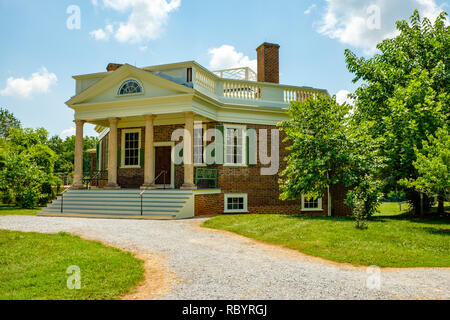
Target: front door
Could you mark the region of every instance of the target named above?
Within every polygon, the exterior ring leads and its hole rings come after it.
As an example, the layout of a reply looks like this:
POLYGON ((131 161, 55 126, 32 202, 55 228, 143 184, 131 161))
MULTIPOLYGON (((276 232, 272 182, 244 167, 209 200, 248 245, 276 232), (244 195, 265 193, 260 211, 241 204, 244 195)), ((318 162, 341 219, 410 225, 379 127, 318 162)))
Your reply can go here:
POLYGON ((162 146, 160 147, 155 147, 155 177, 158 177, 154 183, 158 186, 162 186, 164 185, 168 187, 171 185, 172 168, 171 159, 171 153, 172 147, 168 146, 162 146), (167 174, 160 174, 165 171, 167 174))

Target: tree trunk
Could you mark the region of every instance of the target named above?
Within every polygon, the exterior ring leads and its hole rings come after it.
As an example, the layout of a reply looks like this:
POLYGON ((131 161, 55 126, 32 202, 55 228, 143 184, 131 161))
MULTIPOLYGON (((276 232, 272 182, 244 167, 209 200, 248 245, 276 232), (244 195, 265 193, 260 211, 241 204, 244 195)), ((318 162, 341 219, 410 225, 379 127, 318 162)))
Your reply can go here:
POLYGON ((444 201, 445 199, 443 195, 441 193, 438 197, 438 214, 444 214, 444 201))

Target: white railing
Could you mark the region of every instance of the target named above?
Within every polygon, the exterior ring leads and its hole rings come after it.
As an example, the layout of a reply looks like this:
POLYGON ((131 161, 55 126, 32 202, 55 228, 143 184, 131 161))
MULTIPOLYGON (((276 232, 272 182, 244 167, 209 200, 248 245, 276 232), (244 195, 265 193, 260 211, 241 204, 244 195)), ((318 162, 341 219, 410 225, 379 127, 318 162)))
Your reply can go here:
POLYGON ((284 101, 285 103, 289 103, 292 101, 302 102, 306 100, 307 98, 318 95, 317 94, 317 92, 306 90, 301 90, 293 88, 285 88, 284 91, 284 101))
POLYGON ((253 83, 227 80, 223 82, 223 93, 224 97, 229 98, 235 99, 252 100, 261 100, 262 96, 261 94, 262 90, 261 86, 257 84, 253 83))
POLYGON ((252 70, 251 68, 247 67, 240 67, 242 68, 237 68, 227 69, 214 71, 212 72, 221 78, 228 79, 240 80, 253 81, 257 81, 257 73, 252 70))
POLYGON ((207 73, 200 70, 196 70, 195 79, 195 84, 196 86, 200 86, 209 91, 214 94, 216 90, 216 82, 214 78, 215 77, 213 77, 207 73))
POLYGON ((307 87, 286 86, 277 84, 251 81, 226 79, 218 77, 211 73, 201 69, 195 70, 194 88, 209 96, 219 100, 229 100, 241 100, 247 104, 254 105, 281 106, 285 106, 294 101, 302 102, 308 98, 314 96, 321 94, 325 95, 329 94, 325 90, 321 90, 307 87))

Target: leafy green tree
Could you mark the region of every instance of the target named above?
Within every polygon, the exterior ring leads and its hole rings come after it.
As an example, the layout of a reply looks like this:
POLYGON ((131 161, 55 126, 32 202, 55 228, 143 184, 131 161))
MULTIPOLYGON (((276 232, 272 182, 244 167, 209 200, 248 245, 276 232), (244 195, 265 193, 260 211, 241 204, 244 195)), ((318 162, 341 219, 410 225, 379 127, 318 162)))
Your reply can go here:
POLYGON ((438 194, 438 214, 444 214, 444 201, 450 187, 450 177, 448 167, 450 160, 450 137, 448 128, 441 128, 436 133, 436 137, 431 136, 427 139, 430 141, 424 141, 422 150, 415 148, 416 156, 417 160, 413 164, 418 173, 417 179, 413 180, 403 180, 403 184, 416 189, 429 195, 430 197, 438 194))
MULTIPOLYGON (((414 165, 417 156, 415 150, 423 149, 423 143, 449 120, 450 102, 450 63, 449 59, 450 47, 450 28, 445 25, 446 13, 442 12, 433 24, 425 17, 422 21, 416 9, 411 18, 411 25, 406 21, 397 22, 397 28, 400 34, 394 38, 382 41, 377 47, 381 52, 370 59, 359 58, 349 50, 345 52, 348 69, 356 75, 354 82, 362 80, 363 84, 356 90, 354 97, 356 101, 355 119, 361 124, 370 123, 369 133, 374 138, 383 138, 380 149, 380 154, 385 160, 385 166, 381 173, 381 177, 386 184, 386 191, 402 188, 400 181, 404 179, 417 179, 419 174, 414 165)), ((420 205, 420 198, 417 190, 410 188, 406 190, 409 199, 417 212, 420 205)))
POLYGON ((9 132, 9 141, 12 147, 19 151, 27 150, 29 148, 36 145, 46 145, 48 137, 48 132, 43 128, 31 129, 33 128, 12 128, 9 132))
POLYGON ((32 129, 12 128, 9 132, 8 141, 4 143, 2 163, 0 167, 0 188, 3 192, 7 191, 9 195, 12 195, 18 205, 24 207, 33 207, 40 196, 43 184, 55 185, 58 179, 53 176, 54 165, 58 155, 45 144, 47 139, 47 132, 43 129, 32 129))
POLYGON ((381 183, 372 176, 370 175, 366 175, 361 177, 359 182, 352 190, 348 191, 346 198, 346 204, 351 207, 355 216, 356 222, 356 228, 363 229, 367 227, 367 221, 377 210, 379 206, 382 196, 381 187, 381 183))
POLYGON ((57 134, 48 140, 47 144, 58 156, 55 162, 54 173, 63 173, 68 174, 73 172, 74 167, 73 160, 74 152, 75 151, 71 150, 72 144, 66 143, 67 139, 65 140, 61 139, 57 134))
POLYGON ((0 108, 0 138, 7 138, 8 136, 9 130, 12 128, 20 128, 20 121, 10 112, 6 109, 0 108))
MULTIPOLYGON (((90 149, 95 149, 98 142, 98 137, 84 137, 83 142, 83 171, 88 173, 91 169, 91 156, 86 151, 90 149)), ((63 143, 64 153, 64 159, 73 164, 74 162, 75 136, 70 136, 72 137, 67 137, 63 143)))
POLYGON ((7 154, 2 170, 0 170, 0 189, 5 190, 12 194, 15 199, 16 204, 25 208, 32 208, 36 205, 38 191, 43 181, 47 181, 48 177, 45 173, 37 164, 32 161, 31 155, 25 152, 20 153, 16 151, 11 150, 7 154))
MULTIPOLYGON (((287 166, 280 176, 281 199, 298 199, 302 194, 315 198, 320 197, 326 189, 334 185, 341 185, 345 187, 354 187, 364 182, 363 177, 376 171, 379 165, 378 157, 375 153, 376 147, 376 140, 372 140, 365 132, 364 126, 357 127, 351 117, 349 105, 337 103, 335 97, 318 96, 308 99, 303 103, 292 102, 288 112, 291 119, 282 122, 279 126, 286 134, 286 140, 289 145, 288 149, 290 153, 287 157, 287 166)), ((373 210, 369 210, 369 216, 373 210)))

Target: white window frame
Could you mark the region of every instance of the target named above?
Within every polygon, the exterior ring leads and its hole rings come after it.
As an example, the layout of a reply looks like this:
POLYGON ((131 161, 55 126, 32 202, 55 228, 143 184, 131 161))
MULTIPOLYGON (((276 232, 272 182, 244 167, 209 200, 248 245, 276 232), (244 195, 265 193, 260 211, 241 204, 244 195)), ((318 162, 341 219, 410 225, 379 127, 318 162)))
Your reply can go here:
POLYGON ((305 204, 304 206, 306 196, 304 195, 302 195, 301 199, 301 203, 302 211, 323 211, 323 198, 321 197, 317 199, 318 201, 318 208, 305 208, 305 204))
POLYGON ((206 163, 206 157, 207 137, 207 125, 201 122, 195 122, 194 125, 194 131, 199 128, 203 129, 203 163, 196 164, 195 161, 195 148, 193 149, 194 151, 194 166, 197 167, 203 167, 207 166, 206 163))
POLYGON ((233 167, 247 167, 247 127, 244 125, 224 125, 224 166, 233 167), (242 146, 243 150, 242 155, 242 163, 228 163, 227 160, 227 135, 228 129, 242 129, 243 132, 242 137, 243 141, 242 142, 242 146))
POLYGON ((121 160, 120 158, 121 163, 120 168, 141 168, 141 161, 140 152, 141 148, 142 130, 140 129, 123 129, 121 135, 122 133, 121 142, 122 140, 121 147, 121 160), (138 139, 139 144, 138 147, 138 165, 125 165, 125 134, 128 133, 138 133, 139 138, 138 139))
POLYGON ((240 194, 234 193, 230 193, 228 194, 224 194, 224 212, 227 213, 248 213, 248 194, 240 194), (244 202, 244 209, 228 209, 228 199, 230 198, 243 198, 244 202))
POLYGON ((138 96, 143 95, 145 94, 144 87, 141 81, 135 78, 129 78, 121 82, 117 90, 116 91, 116 97, 118 98, 134 96, 138 96), (141 92, 129 94, 120 94, 120 91, 123 85, 128 81, 131 81, 129 80, 135 81, 138 83, 141 88, 141 92))

